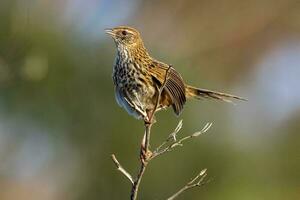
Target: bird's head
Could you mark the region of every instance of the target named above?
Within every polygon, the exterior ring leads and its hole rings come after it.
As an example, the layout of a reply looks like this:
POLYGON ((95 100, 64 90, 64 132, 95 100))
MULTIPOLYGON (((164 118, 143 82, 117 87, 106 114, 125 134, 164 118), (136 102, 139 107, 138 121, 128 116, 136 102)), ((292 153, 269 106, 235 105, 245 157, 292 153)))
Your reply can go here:
POLYGON ((142 44, 142 40, 140 36, 140 34, 136 29, 126 26, 120 26, 110 29, 105 29, 105 32, 111 36, 114 40, 117 46, 117 47, 130 48, 134 48, 138 46, 140 45, 138 44, 142 44))

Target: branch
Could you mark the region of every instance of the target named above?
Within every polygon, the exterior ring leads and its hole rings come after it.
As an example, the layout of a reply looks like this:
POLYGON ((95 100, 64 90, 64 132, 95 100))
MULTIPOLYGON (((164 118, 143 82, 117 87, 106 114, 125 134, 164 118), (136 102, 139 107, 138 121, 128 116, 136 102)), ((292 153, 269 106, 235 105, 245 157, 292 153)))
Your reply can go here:
POLYGON ((207 169, 203 169, 200 173, 189 182, 183 187, 170 197, 166 200, 173 200, 179 196, 181 194, 187 190, 191 189, 195 187, 199 187, 203 185, 208 182, 204 182, 204 180, 207 175, 207 172, 206 174, 207 169))
POLYGON ((181 120, 175 129, 161 145, 156 148, 151 157, 151 159, 152 159, 165 153, 168 152, 172 151, 175 148, 179 146, 183 146, 183 142, 186 140, 196 137, 197 137, 204 133, 208 131, 212 125, 212 123, 208 123, 204 126, 202 130, 194 133, 190 135, 177 140, 177 135, 180 130, 182 127, 182 120, 181 120))
POLYGON ((150 138, 151 127, 152 123, 147 124, 146 122, 145 125, 145 131, 144 138, 142 142, 143 144, 144 140, 146 144, 145 145, 146 152, 143 152, 143 145, 142 147, 140 155, 141 160, 141 164, 139 173, 138 173, 137 177, 132 186, 130 199, 132 200, 136 200, 140 184, 145 171, 148 163, 148 156, 147 156, 149 144, 150 138), (144 155, 145 154, 147 155, 144 155))
POLYGON ((111 157, 113 161, 116 166, 117 170, 121 172, 133 185, 134 183, 134 181, 132 177, 121 165, 113 153, 111 156, 111 157))

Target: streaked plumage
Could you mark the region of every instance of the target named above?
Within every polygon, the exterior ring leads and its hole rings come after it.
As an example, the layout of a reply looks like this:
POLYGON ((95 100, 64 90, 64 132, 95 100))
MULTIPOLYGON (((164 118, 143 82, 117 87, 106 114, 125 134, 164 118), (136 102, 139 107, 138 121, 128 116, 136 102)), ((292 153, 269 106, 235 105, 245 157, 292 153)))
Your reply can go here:
POLYGON ((144 45, 139 32, 132 28, 124 26, 120 26, 112 29, 107 29, 106 32, 112 36, 116 44, 117 50, 117 54, 113 70, 113 80, 115 88, 116 99, 119 105, 125 109, 130 114, 139 119, 147 120, 150 112, 152 112, 155 106, 158 93, 157 88, 160 88, 164 82, 167 70, 168 70, 168 77, 166 81, 164 90, 162 91, 158 109, 164 108, 172 106, 175 113, 179 115, 182 110, 187 98, 209 98, 226 101, 230 101, 230 98, 244 100, 243 98, 232 95, 193 87, 185 84, 179 73, 172 67, 156 60, 149 55, 144 45))

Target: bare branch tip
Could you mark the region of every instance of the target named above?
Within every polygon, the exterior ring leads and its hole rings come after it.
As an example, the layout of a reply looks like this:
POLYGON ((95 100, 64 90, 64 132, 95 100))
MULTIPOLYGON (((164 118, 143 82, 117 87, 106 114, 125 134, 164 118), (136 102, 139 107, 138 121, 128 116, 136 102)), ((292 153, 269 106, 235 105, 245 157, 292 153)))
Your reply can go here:
POLYGON ((213 123, 209 122, 210 123, 206 123, 206 124, 202 129, 201 131, 198 131, 191 135, 194 137, 196 137, 208 131, 211 127, 213 123))
POLYGON ((176 128, 175 127, 175 132, 179 132, 181 129, 183 125, 183 120, 181 119, 178 124, 176 128))
POLYGON ((134 181, 131 175, 131 174, 128 173, 121 165, 117 159, 115 155, 116 154, 111 154, 111 156, 112 160, 116 167, 118 171, 119 171, 132 183, 130 184, 134 184, 134 181))
POLYGON ((168 140, 173 139, 173 141, 177 141, 177 134, 182 128, 183 124, 183 120, 180 120, 173 132, 169 135, 166 141, 170 141, 168 140))
POLYGON ((118 166, 119 168, 120 164, 117 159, 115 155, 116 154, 111 154, 112 161, 113 161, 117 168, 118 166))
POLYGON ((206 168, 202 170, 201 171, 199 175, 202 176, 205 174, 206 174, 207 170, 206 168))

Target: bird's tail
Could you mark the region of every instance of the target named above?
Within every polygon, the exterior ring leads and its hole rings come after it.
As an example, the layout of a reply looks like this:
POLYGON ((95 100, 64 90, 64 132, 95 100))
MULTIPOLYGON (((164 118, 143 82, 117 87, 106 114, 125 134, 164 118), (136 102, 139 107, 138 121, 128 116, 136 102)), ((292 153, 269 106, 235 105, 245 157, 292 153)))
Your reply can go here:
POLYGON ((194 98, 199 99, 203 99, 203 98, 221 100, 227 102, 233 102, 230 100, 234 99, 247 101, 247 99, 237 96, 229 94, 214 91, 198 88, 196 88, 192 86, 186 85, 186 97, 189 98, 193 97, 194 98))

